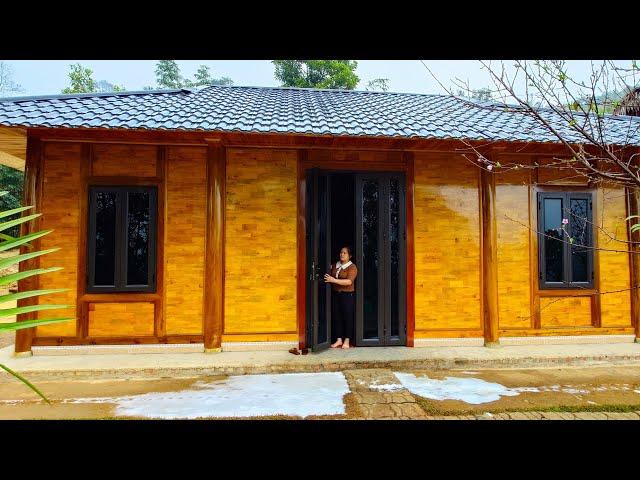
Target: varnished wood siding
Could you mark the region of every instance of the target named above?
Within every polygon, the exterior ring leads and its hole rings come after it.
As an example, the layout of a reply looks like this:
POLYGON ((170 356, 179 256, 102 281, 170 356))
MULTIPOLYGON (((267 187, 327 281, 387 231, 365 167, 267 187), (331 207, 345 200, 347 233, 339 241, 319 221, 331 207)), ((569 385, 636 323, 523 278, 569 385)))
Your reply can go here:
POLYGON ((226 179, 225 313, 224 334, 281 332, 296 333, 296 194, 297 156, 295 151, 248 149, 228 149, 227 154, 226 179))
MULTIPOLYGON (((40 261, 41 268, 62 267, 60 271, 39 275, 39 289, 69 288, 69 291, 45 296, 39 299, 40 304, 64 304, 70 307, 65 309, 38 312, 38 318, 76 318, 76 295, 78 254, 80 169, 81 149, 80 144, 64 143, 44 143, 44 171, 42 205, 40 209, 43 229, 54 229, 51 233, 41 238, 41 249, 60 247, 60 250, 43 256, 40 261)), ((76 321, 69 321, 36 328, 36 336, 76 336, 76 321)))
MULTIPOLYGON (((480 299, 480 239, 478 177, 478 170, 472 167, 461 156, 428 154, 415 154, 415 295, 416 339, 430 334, 425 330, 448 329, 481 330, 480 299)), ((453 331, 450 336, 464 336, 453 331)))
POLYGON ((498 272, 499 328, 528 328, 532 325, 531 320, 531 294, 529 236, 529 170, 514 170, 504 173, 496 172, 496 217, 498 242, 497 247, 498 272))
POLYGON ((92 176, 117 176, 122 175, 136 177, 152 177, 156 175, 157 150, 157 146, 138 145, 94 144, 93 149, 92 176))
POLYGON ((591 325, 591 297, 542 297, 540 300, 540 310, 541 324, 542 328, 567 327, 582 327, 591 325))
MULTIPOLYGON (((297 151, 250 148, 227 149, 226 176, 225 300, 224 341, 294 341, 298 338, 296 318, 296 195, 297 151)), ((415 153, 415 337, 482 337, 481 306, 479 171, 456 154, 415 153)), ((535 205, 530 208, 529 170, 496 175, 496 195, 499 328, 522 335, 541 335, 551 331, 582 334, 599 321, 605 333, 631 327, 628 254, 624 253, 597 251, 601 318, 591 318, 599 305, 589 297, 539 297, 541 330, 532 330, 531 305, 537 298, 537 282, 529 262, 537 263, 537 252, 529 247, 528 218, 535 219, 535 205)), ((156 293, 164 296, 163 318, 166 335, 202 335, 206 216, 207 148, 194 146, 166 147, 166 169, 162 169, 158 146, 143 145, 92 144, 93 161, 88 175, 115 177, 157 177, 166 172, 164 287, 156 293)), ((61 251, 42 257, 41 267, 62 266, 63 271, 41 275, 39 288, 67 288, 71 291, 42 298, 40 302, 69 304, 66 310, 39 313, 38 318, 75 317, 80 225, 80 194, 82 143, 43 142, 42 228, 51 228, 55 231, 42 239, 41 248, 63 247, 61 251)), ((154 332, 154 305, 143 298, 132 303, 117 303, 108 299, 88 305, 89 337, 153 336, 154 332)), ((625 201, 622 190, 605 187, 598 190, 594 212, 599 248, 626 250, 625 201)), ((316 151, 317 159, 336 164, 364 157, 371 163, 371 170, 384 170, 395 157, 385 152, 360 153, 316 151)), ((76 337, 75 321, 37 328, 36 337, 76 337)), ((539 169, 539 184, 583 184, 581 179, 568 180, 569 174, 539 169)))
POLYGON ((599 257, 600 265, 600 283, 601 323, 602 327, 631 326, 631 307, 629 261, 628 253, 623 252, 629 250, 627 242, 628 238, 626 223, 625 196, 623 188, 602 187, 598 192, 598 200, 601 214, 599 218, 594 219, 598 232, 599 257), (618 250, 622 252, 604 251, 609 250, 618 250))
POLYGON ((550 157, 537 157, 537 162, 539 166, 537 170, 538 184, 543 186, 564 185, 586 186, 588 183, 588 177, 577 172, 571 168, 561 163, 558 159, 550 157))
POLYGON ((89 312, 89 337, 112 336, 138 336, 143 335, 152 336, 154 332, 154 307, 153 303, 140 302, 130 302, 126 303, 101 303, 89 304, 88 308, 89 312))
POLYGON ((206 148, 192 147, 169 147, 167 151, 167 216, 165 249, 166 269, 166 334, 201 334, 203 330, 203 313, 205 233, 206 221, 206 148))

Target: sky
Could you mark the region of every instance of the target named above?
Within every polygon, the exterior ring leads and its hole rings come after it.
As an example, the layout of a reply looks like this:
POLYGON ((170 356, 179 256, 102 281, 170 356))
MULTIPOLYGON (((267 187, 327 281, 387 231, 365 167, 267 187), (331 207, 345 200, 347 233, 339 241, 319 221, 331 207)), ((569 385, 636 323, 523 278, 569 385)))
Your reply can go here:
MULTIPOLYGON (((155 60, 75 60, 71 61, 59 60, 8 60, 4 62, 12 68, 14 81, 22 86, 23 91, 14 95, 38 95, 59 94, 69 83, 68 78, 69 64, 77 62, 93 70, 95 81, 105 80, 111 83, 125 86, 127 90, 141 90, 146 86, 155 86, 155 60)), ((357 89, 364 90, 368 81, 377 78, 389 78, 389 91, 419 93, 446 93, 439 82, 451 89, 453 80, 457 78, 467 82, 472 89, 478 89, 492 85, 488 75, 477 60, 457 60, 449 61, 415 60, 359 60, 356 72, 361 80, 357 89), (434 76, 428 71, 425 65, 432 71, 434 76)), ((192 78, 199 65, 204 64, 210 67, 211 74, 215 77, 227 76, 233 80, 235 85, 254 86, 277 86, 273 64, 267 60, 189 60, 178 62, 183 76, 192 78)), ((578 78, 587 79, 590 71, 589 62, 575 60, 568 63, 571 72, 578 78)), ((615 61, 621 65, 629 66, 631 61, 615 61)))

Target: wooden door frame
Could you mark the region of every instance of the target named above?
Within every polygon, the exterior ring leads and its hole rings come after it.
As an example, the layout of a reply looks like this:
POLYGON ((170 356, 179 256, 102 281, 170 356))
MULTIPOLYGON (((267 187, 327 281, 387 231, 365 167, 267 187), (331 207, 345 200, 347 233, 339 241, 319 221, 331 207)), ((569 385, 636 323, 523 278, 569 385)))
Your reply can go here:
POLYGON ((369 160, 361 158, 361 152, 351 151, 346 155, 344 150, 337 149, 333 150, 299 149, 297 165, 297 287, 296 309, 299 349, 308 348, 306 344, 306 280, 307 276, 306 247, 306 171, 312 167, 330 170, 373 172, 379 171, 404 172, 406 184, 405 206, 406 238, 405 244, 406 252, 406 324, 407 330, 406 347, 414 347, 415 313, 415 253, 414 230, 414 160, 412 152, 378 151, 387 158, 369 160))

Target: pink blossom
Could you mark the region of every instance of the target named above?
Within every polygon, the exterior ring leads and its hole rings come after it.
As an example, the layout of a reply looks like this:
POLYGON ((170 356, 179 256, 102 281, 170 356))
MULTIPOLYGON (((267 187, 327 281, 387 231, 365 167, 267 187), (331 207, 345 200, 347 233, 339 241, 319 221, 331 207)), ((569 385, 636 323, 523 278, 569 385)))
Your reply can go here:
POLYGON ((488 165, 487 168, 490 172, 493 168, 493 165, 488 165))
POLYGON ((562 224, 565 225, 567 225, 569 223, 568 219, 564 218, 562 220, 562 224))

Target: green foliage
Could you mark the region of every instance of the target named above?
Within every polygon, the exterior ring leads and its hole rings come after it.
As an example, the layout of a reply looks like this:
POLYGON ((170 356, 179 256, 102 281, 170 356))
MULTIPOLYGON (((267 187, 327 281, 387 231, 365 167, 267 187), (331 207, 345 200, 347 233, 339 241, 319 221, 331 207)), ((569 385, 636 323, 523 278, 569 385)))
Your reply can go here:
MULTIPOLYGON (((640 223, 636 223, 630 226, 630 232, 633 233, 634 233, 640 230, 640 223)), ((640 216, 636 215, 631 215, 624 220, 629 221, 633 219, 639 219, 640 217, 640 216)))
MULTIPOLYGON (((10 211, 21 206, 21 200, 23 192, 23 172, 13 168, 4 165, 0 165, 0 188, 6 191, 6 195, 0 196, 0 211, 10 211)), ((19 230, 17 226, 5 232, 11 235, 17 235, 19 230)))
MULTIPOLYGON (((47 235, 52 230, 46 230, 26 235, 11 236, 5 233, 11 229, 38 217, 42 214, 33 214, 11 219, 16 215, 31 209, 33 207, 4 208, 0 209, 0 219, 9 219, 0 221, 0 232, 4 232, 0 241, 0 252, 7 251, 20 246, 29 247, 29 242, 47 235)), ((7 286, 18 280, 43 273, 60 270, 59 266, 42 269, 36 269, 15 273, 7 273, 4 269, 26 260, 34 258, 59 250, 58 248, 39 251, 33 251, 0 259, 0 286, 7 286)), ((8 317, 40 311, 69 308, 65 305, 38 303, 0 309, 0 319, 8 317)), ((68 321, 73 318, 51 318, 4 323, 0 322, 0 332, 30 328, 41 325, 57 323, 68 321)), ((0 295, 0 303, 11 302, 69 290, 67 289, 45 289, 41 290, 24 291, 0 295)), ((27 380, 6 366, 0 364, 1 368, 24 383, 48 403, 48 399, 33 385, 27 380)), ((8 196, 8 192, 0 192, 0 200, 8 196)))
POLYGON ((492 90, 488 87, 483 87, 485 88, 464 90, 458 89, 457 96, 471 99, 481 101, 489 101, 493 100, 493 95, 492 90))
POLYGON ((389 78, 377 78, 369 81, 365 90, 370 91, 385 91, 385 92, 389 90, 389 78))
MULTIPOLYGON (((197 87, 212 85, 233 85, 233 81, 228 77, 215 78, 211 76, 209 67, 205 65, 200 65, 192 80, 182 77, 177 62, 173 60, 160 60, 156 67, 156 80, 158 87, 163 88, 172 88, 170 89, 197 87)), ((144 87, 146 90, 151 88, 144 87)))
POLYGON ((62 90, 62 94, 86 93, 97 92, 96 84, 92 77, 93 73, 91 69, 83 67, 81 64, 77 63, 70 66, 69 78, 70 80, 71 86, 62 90))
POLYGON ((233 81, 229 77, 213 78, 209 71, 209 67, 205 65, 200 65, 197 71, 194 76, 194 80, 191 82, 191 86, 198 87, 198 86, 217 85, 226 86, 233 85, 233 81))
POLYGON ((20 207, 23 189, 23 173, 19 170, 3 165, 0 165, 0 185, 3 190, 7 192, 4 196, 0 196, 0 211, 8 210, 20 207))
POLYGON ((62 94, 89 93, 101 93, 125 91, 125 87, 113 84, 105 80, 101 80, 96 82, 93 78, 93 72, 91 69, 83 67, 81 64, 77 63, 70 66, 69 78, 70 80, 71 86, 62 90, 62 94))
POLYGON ((178 64, 175 60, 161 60, 157 63, 155 72, 157 85, 162 88, 167 88, 172 89, 181 88, 183 85, 178 64))
POLYGON ((271 62, 275 65, 275 78, 280 81, 282 86, 288 87, 311 88, 342 89, 350 90, 355 89, 359 81, 359 77, 354 73, 357 66, 357 62, 353 60, 275 60, 271 62))
POLYGON ((125 87, 113 84, 105 80, 101 80, 96 83, 96 91, 101 93, 114 92, 119 92, 126 91, 125 87))

